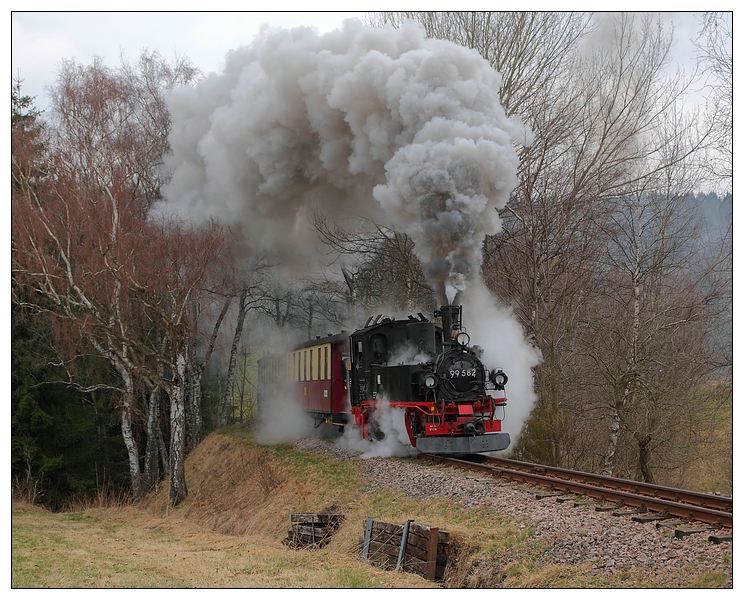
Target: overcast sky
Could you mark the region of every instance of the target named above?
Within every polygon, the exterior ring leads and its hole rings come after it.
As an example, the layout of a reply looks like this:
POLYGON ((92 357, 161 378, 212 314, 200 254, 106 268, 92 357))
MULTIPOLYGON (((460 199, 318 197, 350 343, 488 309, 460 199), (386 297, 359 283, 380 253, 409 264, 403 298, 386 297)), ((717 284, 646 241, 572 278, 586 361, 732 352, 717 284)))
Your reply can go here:
POLYGON ((221 70, 225 56, 228 51, 250 42, 263 24, 285 28, 304 26, 314 27, 322 33, 339 28, 345 18, 361 17, 363 13, 325 12, 93 12, 13 12, 12 17, 12 77, 21 76, 23 94, 36 96, 39 107, 48 104, 44 88, 54 82, 58 63, 61 59, 73 57, 80 63, 89 64, 94 55, 101 56, 108 65, 118 65, 121 53, 135 60, 143 47, 158 51, 169 61, 177 54, 187 56, 195 66, 205 73, 221 70))
MULTIPOLYGON (((187 56, 195 66, 205 73, 221 70, 225 55, 229 50, 250 43, 262 24, 286 28, 309 25, 322 33, 339 28, 345 18, 363 17, 364 13, 327 11, 314 12, 50 12, 12 12, 12 77, 21 76, 23 93, 36 97, 37 106, 43 108, 49 102, 44 88, 54 82, 60 59, 73 57, 80 63, 89 64, 94 55, 101 56, 108 65, 117 66, 122 53, 130 59, 136 59, 142 49, 158 50, 169 61, 177 54, 187 56)), ((674 23, 677 35, 676 58, 681 64, 688 64, 693 54, 690 39, 697 33, 698 21, 693 13, 678 12, 665 14, 667 20, 674 23)), ((349 4, 324 0, 324 6, 349 4)), ((287 1, 280 0, 270 5, 279 7, 287 1)), ((158 7, 164 4, 156 1, 148 6, 158 7)), ((133 0, 132 9, 143 3, 133 0)))

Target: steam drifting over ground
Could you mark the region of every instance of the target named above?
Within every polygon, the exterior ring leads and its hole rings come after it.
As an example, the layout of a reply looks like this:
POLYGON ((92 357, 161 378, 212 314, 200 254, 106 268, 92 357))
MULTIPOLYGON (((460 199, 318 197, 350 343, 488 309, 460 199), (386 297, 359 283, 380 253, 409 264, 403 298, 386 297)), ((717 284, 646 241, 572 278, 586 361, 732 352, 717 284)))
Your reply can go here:
POLYGON ((341 438, 337 442, 340 447, 362 452, 361 459, 380 457, 401 457, 417 455, 418 451, 411 446, 405 424, 405 410, 391 407, 388 398, 381 397, 375 412, 375 420, 380 431, 384 434, 384 438, 373 441, 362 439, 360 429, 348 427, 341 438))
POLYGON ((257 442, 264 444, 276 444, 295 441, 303 437, 312 436, 314 430, 312 419, 297 403, 293 398, 293 394, 287 389, 281 389, 270 395, 266 402, 266 407, 271 408, 266 412, 259 413, 259 421, 257 431, 257 442))

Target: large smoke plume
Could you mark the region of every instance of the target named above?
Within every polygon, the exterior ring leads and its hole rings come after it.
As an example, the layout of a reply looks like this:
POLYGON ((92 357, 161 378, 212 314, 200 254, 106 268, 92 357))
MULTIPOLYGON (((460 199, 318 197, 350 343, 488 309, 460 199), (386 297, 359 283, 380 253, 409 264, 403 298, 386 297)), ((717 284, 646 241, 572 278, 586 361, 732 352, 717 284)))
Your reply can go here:
MULTIPOLYGON (((364 217, 409 234, 415 243, 415 250, 440 303, 451 302, 478 278, 484 237, 501 231, 499 215, 517 181, 518 160, 514 145, 530 142, 519 121, 507 117, 498 99, 501 77, 477 52, 446 41, 426 39, 422 28, 411 22, 398 29, 366 27, 351 19, 341 29, 320 36, 307 27, 289 31, 264 28, 250 45, 228 53, 224 72, 209 75, 196 86, 174 90, 168 101, 172 116, 171 155, 167 162, 173 175, 160 210, 197 222, 217 218, 241 234, 245 253, 264 252, 280 258, 283 265, 305 270, 315 267, 317 238, 310 223, 316 210, 335 220, 364 217)), ((515 356, 527 356, 520 401, 532 406, 531 369, 535 361, 520 333, 508 341, 520 348, 500 361, 505 369, 515 356)), ((466 310, 466 318, 474 324, 485 316, 480 311, 466 310)), ((519 327, 511 314, 501 313, 510 324, 497 329, 504 331, 519 327)))
POLYGON ((370 29, 351 19, 339 30, 319 36, 310 29, 262 30, 251 45, 228 53, 224 73, 212 74, 195 86, 174 91, 169 101, 173 122, 171 138, 173 179, 165 191, 164 210, 194 220, 216 217, 242 231, 246 249, 268 251, 304 269, 314 252, 315 238, 309 224, 312 211, 319 210, 335 218, 364 216, 408 233, 415 242, 416 252, 442 303, 447 289, 450 302, 480 268, 482 239, 501 230, 497 209, 503 208, 516 184, 517 155, 512 144, 526 142, 524 131, 517 121, 507 118, 497 96, 502 79, 477 52, 445 41, 427 40, 419 27, 411 22, 400 29, 370 29))

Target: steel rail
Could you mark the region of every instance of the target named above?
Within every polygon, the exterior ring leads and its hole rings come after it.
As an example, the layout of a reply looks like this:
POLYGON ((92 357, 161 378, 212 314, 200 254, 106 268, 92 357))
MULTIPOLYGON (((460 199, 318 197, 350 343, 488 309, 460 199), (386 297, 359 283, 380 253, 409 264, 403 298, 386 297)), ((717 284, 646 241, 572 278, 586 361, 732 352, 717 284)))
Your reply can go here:
POLYGON ((554 477, 569 479, 613 489, 620 490, 652 497, 680 502, 697 506, 716 509, 725 512, 733 513, 733 499, 730 497, 685 490, 619 478, 610 477, 567 469, 534 464, 509 459, 493 458, 489 457, 485 464, 499 465, 516 470, 524 470, 554 477))
MULTIPOLYGON (((603 501, 615 503, 620 507, 632 507, 644 511, 649 511, 673 517, 698 521, 722 527, 733 528, 732 513, 714 508, 687 504, 677 501, 602 486, 598 483, 594 484, 571 480, 484 463, 476 463, 465 460, 433 455, 425 457, 431 461, 498 476, 507 480, 542 485, 553 490, 587 496, 603 501)), ((581 475, 587 474, 576 472, 581 475)))

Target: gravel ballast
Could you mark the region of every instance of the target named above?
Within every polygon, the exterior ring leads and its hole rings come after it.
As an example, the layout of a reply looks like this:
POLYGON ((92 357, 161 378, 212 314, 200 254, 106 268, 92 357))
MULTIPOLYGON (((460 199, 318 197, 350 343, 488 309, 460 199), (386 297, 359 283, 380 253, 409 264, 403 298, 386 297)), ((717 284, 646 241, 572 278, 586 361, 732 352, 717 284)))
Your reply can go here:
POLYGON ((305 438, 294 443, 296 448, 342 460, 356 462, 367 483, 366 492, 381 491, 387 487, 419 499, 451 498, 464 508, 489 507, 498 514, 509 517, 521 528, 530 528, 536 537, 551 540, 552 549, 544 557, 546 561, 559 564, 586 565, 589 572, 611 574, 618 570, 639 567, 654 574, 654 580, 665 586, 673 587, 711 570, 726 573, 725 587, 733 587, 733 550, 731 541, 715 545, 707 539, 712 532, 697 533, 678 539, 670 528, 657 528, 655 522, 641 523, 633 521, 630 516, 612 516, 609 512, 596 512, 594 503, 576 507, 573 502, 558 503, 553 497, 536 500, 536 489, 494 479, 492 483, 483 483, 483 477, 474 478, 417 461, 382 458, 361 458, 361 453, 345 449, 323 440, 305 438))

